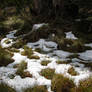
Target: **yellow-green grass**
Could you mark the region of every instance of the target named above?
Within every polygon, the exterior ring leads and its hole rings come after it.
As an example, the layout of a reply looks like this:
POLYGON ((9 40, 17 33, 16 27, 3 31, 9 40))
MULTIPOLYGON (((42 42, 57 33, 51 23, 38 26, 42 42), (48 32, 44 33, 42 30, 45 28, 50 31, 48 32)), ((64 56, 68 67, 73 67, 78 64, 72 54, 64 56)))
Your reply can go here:
POLYGON ((41 65, 46 66, 52 61, 49 60, 43 60, 42 62, 41 60, 41 65))
POLYGON ((73 76, 79 75, 78 74, 78 73, 79 72, 75 71, 74 67, 70 67, 68 70, 68 73, 73 76))
POLYGON ((55 72, 55 70, 54 69, 46 68, 47 69, 42 69, 40 73, 41 75, 42 76, 43 76, 48 79, 52 79, 55 72))
POLYGON ((0 48, 0 66, 7 66, 9 64, 14 62, 14 60, 12 58, 13 54, 12 54, 6 50, 1 47, 0 48))
POLYGON ((68 78, 67 78, 60 74, 55 74, 57 75, 54 75, 52 80, 51 83, 51 87, 52 91, 57 92, 71 92, 72 90, 75 86, 74 82, 68 78))
POLYGON ((0 92, 16 92, 13 88, 4 83, 0 83, 0 92))
POLYGON ((30 48, 26 46, 24 46, 24 51, 20 53, 23 55, 28 57, 29 59, 33 54, 33 50, 30 48))
POLYGON ((42 86, 36 86, 32 88, 28 88, 23 92, 48 92, 46 86, 40 85, 42 86))

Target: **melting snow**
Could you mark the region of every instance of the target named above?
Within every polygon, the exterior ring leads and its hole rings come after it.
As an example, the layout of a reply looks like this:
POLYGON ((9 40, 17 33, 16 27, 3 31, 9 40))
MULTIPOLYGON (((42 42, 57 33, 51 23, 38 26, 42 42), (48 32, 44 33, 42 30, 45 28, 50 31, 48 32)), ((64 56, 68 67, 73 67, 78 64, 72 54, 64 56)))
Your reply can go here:
POLYGON ((79 54, 80 56, 79 57, 84 60, 92 61, 92 50, 88 50, 84 52, 79 54))
POLYGON ((43 23, 41 24, 35 24, 33 25, 33 29, 31 30, 36 30, 45 25, 49 25, 44 23, 43 23))
MULTIPOLYGON (((72 79, 74 79, 75 84, 78 85, 79 81, 84 79, 88 77, 92 74, 87 68, 83 68, 85 67, 81 64, 79 64, 80 60, 75 58, 73 60, 72 58, 72 63, 68 64, 57 64, 56 61, 61 58, 62 59, 67 59, 68 56, 73 54, 74 53, 65 52, 67 51, 57 50, 57 44, 55 42, 44 40, 46 39, 40 39, 40 40, 34 43, 28 43, 27 46, 31 47, 33 49, 37 48, 41 48, 42 50, 47 52, 48 51, 52 51, 52 54, 51 52, 46 54, 41 54, 37 52, 34 51, 34 55, 36 55, 40 57, 41 58, 37 60, 35 59, 30 59, 26 57, 28 56, 23 56, 19 53, 14 53, 14 56, 12 58, 14 59, 14 63, 13 63, 9 65, 6 67, 0 67, 0 82, 2 81, 6 83, 11 86, 17 90, 17 92, 22 92, 23 88, 33 87, 35 85, 46 85, 48 89, 48 92, 51 92, 51 80, 49 80, 44 77, 40 75, 40 71, 43 69, 48 68, 55 69, 55 73, 63 74, 63 75, 72 79), (14 73, 17 71, 13 67, 14 64, 18 64, 22 61, 28 62, 27 63, 27 68, 26 70, 30 72, 30 75, 31 73, 33 77, 31 78, 27 77, 25 78, 20 78, 22 77, 18 76, 14 73), (71 75, 67 72, 70 67, 74 66, 75 70, 80 74, 76 76, 74 76, 71 75), (46 66, 42 66, 41 63, 42 60, 50 60, 51 62, 46 66), (16 76, 13 78, 15 79, 11 79, 10 80, 9 75, 13 74, 16 76), (80 67, 76 67, 77 64, 80 67), (57 57, 57 58, 54 56, 55 54, 57 57), (52 56, 54 57, 51 57, 52 56)), ((12 39, 8 39, 11 38, 14 38, 13 35, 12 31, 10 34, 12 35, 8 35, 6 36, 9 38, 4 38, 2 41, 1 39, 1 46, 3 47, 7 47, 11 46, 13 42, 12 43, 12 39), (8 44, 5 43, 5 40, 7 40, 7 39, 11 42, 8 44)), ((90 50, 86 51, 82 53, 79 53, 80 56, 78 56, 82 59, 88 60, 92 60, 92 51, 90 50)), ((78 39, 71 33, 73 32, 69 32, 67 33, 66 34, 66 38, 73 39, 78 39)), ((35 27, 33 28, 37 28, 36 29, 40 27, 45 24, 37 24, 33 26, 35 27)), ((20 50, 21 51, 23 51, 22 47, 20 50)))
POLYGON ((77 39, 72 32, 67 32, 66 34, 66 38, 71 39, 77 39))
POLYGON ((6 37, 11 39, 12 38, 17 38, 13 35, 18 31, 16 30, 12 31, 10 31, 9 34, 6 35, 6 37))
POLYGON ((1 45, 4 49, 5 48, 12 46, 13 43, 15 43, 11 40, 13 39, 5 38, 1 40, 1 45), (9 41, 9 43, 6 43, 6 41, 9 41))

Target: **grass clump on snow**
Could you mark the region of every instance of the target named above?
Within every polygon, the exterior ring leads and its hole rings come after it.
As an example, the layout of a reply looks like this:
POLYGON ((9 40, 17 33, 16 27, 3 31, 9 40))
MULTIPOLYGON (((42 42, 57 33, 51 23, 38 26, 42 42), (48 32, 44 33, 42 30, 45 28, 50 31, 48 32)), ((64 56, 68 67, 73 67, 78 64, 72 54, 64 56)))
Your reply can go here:
POLYGON ((32 75, 27 71, 24 70, 27 69, 27 63, 24 61, 21 62, 21 63, 14 66, 14 68, 18 68, 16 72, 16 74, 21 76, 23 78, 28 77, 32 77, 32 75))
POLYGON ((78 87, 77 89, 76 87, 76 92, 92 92, 92 77, 89 78, 81 81, 80 82, 80 83, 78 87))
POLYGON ((23 92, 48 92, 46 86, 40 85, 42 86, 36 86, 32 88, 28 88, 23 92))
POLYGON ((67 62, 69 61, 65 61, 57 60, 56 63, 59 64, 69 64, 70 62, 71 61, 67 62))
POLYGON ((27 69, 27 63, 24 61, 22 61, 18 66, 17 64, 17 68, 18 68, 16 72, 16 74, 21 76, 23 78, 27 77, 26 76, 26 72, 23 70, 27 69))
POLYGON ((35 48, 35 51, 41 53, 42 52, 41 48, 35 48))
POLYGON ((21 55, 28 56, 28 59, 31 55, 32 57, 33 52, 34 51, 30 48, 26 46, 24 46, 24 51, 20 53, 23 54, 21 55))
POLYGON ((20 48, 24 46, 25 42, 26 41, 24 41, 20 39, 16 41, 17 42, 13 44, 12 47, 19 49, 20 48))
POLYGON ((15 61, 12 59, 13 54, 12 54, 1 47, 0 48, 0 66, 6 66, 11 63, 15 61))
POLYGON ((55 72, 55 70, 54 69, 46 68, 47 69, 42 69, 40 74, 46 78, 48 79, 52 79, 55 72))
POLYGON ((36 55, 32 55, 27 58, 34 59, 40 59, 40 57, 36 55))
POLYGON ((46 66, 52 61, 49 60, 43 60, 42 62, 41 60, 41 65, 46 66))
POLYGON ((67 78, 60 74, 55 74, 57 75, 54 75, 52 80, 51 83, 52 84, 51 87, 52 91, 57 92, 73 92, 71 91, 75 86, 75 85, 72 80, 71 80, 68 78, 67 78))
POLYGON ((4 83, 1 83, 0 86, 0 92, 16 92, 13 88, 4 83))
POLYGON ((78 73, 79 72, 75 71, 74 67, 70 67, 68 70, 68 73, 73 76, 79 75, 78 74, 78 73))

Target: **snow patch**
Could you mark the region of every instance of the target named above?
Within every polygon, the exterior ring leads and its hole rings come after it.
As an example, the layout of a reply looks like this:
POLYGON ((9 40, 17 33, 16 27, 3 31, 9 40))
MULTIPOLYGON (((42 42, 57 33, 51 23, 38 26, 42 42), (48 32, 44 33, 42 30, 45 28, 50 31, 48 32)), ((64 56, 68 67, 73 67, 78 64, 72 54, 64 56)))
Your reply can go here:
POLYGON ((78 39, 77 36, 76 38, 72 32, 67 32, 66 34, 66 38, 69 39, 78 39))

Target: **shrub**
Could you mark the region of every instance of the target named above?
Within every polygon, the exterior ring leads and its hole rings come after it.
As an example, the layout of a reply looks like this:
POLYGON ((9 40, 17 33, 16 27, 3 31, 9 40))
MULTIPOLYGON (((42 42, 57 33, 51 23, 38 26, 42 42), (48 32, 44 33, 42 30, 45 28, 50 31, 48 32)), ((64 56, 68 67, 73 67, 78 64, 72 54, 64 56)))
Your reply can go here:
POLYGON ((0 92, 17 92, 12 88, 7 85, 8 84, 2 83, 1 83, 0 86, 0 92))
POLYGON ((39 86, 36 86, 32 88, 28 88, 23 92, 48 92, 46 86, 41 86, 43 85, 39 86))
POLYGON ((49 60, 43 60, 42 62, 41 60, 41 65, 46 66, 52 61, 49 60))
POLYGON ((52 84, 51 87, 52 91, 57 92, 71 92, 72 88, 76 87, 75 86, 73 82, 73 81, 68 78, 67 78, 60 74, 56 74, 55 76, 54 74, 51 84, 52 84))
POLYGON ((47 69, 42 69, 41 73, 40 74, 46 78, 48 79, 52 79, 55 71, 54 69, 46 68, 47 69))

